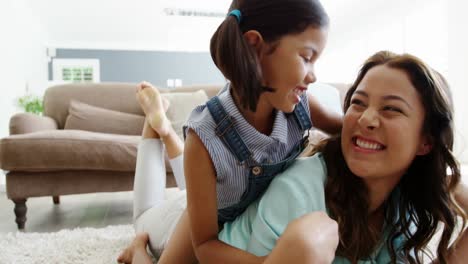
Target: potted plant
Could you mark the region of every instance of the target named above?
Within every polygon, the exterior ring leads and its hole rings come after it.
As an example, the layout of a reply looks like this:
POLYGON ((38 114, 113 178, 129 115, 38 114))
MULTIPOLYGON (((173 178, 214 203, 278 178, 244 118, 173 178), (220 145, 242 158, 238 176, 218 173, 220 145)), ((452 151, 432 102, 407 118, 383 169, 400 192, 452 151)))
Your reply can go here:
POLYGON ((26 112, 35 114, 40 115, 42 115, 43 111, 43 101, 41 97, 34 95, 25 95, 21 97, 19 97, 17 102, 19 107, 21 107, 26 112))

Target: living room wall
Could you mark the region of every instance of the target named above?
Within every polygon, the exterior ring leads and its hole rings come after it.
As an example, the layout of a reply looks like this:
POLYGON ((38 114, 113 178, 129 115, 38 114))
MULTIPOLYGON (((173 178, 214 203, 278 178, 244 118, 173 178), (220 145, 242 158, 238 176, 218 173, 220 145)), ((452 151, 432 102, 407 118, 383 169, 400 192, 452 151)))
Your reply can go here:
MULTIPOLYGON (((0 78, 1 82, 0 111, 0 139, 9 135, 9 119, 15 113, 19 111, 15 104, 16 99, 26 93, 27 87, 31 80, 38 81, 42 80, 47 81, 47 63, 44 48, 44 43, 46 38, 46 34, 38 20, 24 0, 17 0, 13 1, 0 1, 0 31, 2 35, 2 39, 0 42, 0 78)), ((0 169, 0 191, 3 187, 5 182, 3 173, 0 169)))
MULTIPOLYGON (((167 79, 181 79, 183 85, 204 84, 219 84, 224 83, 224 78, 214 64, 208 52, 157 51, 117 50, 80 49, 57 49, 55 59, 62 58, 99 59, 100 63, 100 80, 103 82, 138 82, 145 80, 161 87, 167 87, 167 79)), ((52 61, 49 64, 49 80, 52 80, 52 61)))
POLYGON ((449 54, 448 59, 449 65, 449 73, 448 78, 450 82, 454 97, 455 109, 455 121, 456 136, 455 153, 460 162, 466 166, 464 172, 468 180, 468 125, 467 121, 468 113, 468 105, 466 101, 468 94, 467 88, 468 84, 468 34, 465 27, 468 23, 468 17, 466 11, 468 7, 467 1, 449 0, 449 25, 448 29, 449 39, 449 54))

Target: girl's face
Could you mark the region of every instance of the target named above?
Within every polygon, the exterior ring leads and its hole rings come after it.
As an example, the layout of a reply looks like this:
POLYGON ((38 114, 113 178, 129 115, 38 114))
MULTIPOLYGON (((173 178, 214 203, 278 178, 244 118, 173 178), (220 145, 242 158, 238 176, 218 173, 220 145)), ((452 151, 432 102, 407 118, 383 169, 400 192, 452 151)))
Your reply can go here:
POLYGON ((422 132, 423 123, 425 116, 425 110, 417 90, 412 84, 404 71, 382 65, 374 67, 368 71, 351 98, 351 104, 344 116, 341 145, 345 161, 352 172, 359 177, 363 178, 367 184, 379 182, 393 186, 397 184, 412 162, 416 155, 426 155, 430 150, 429 142, 422 132))
POLYGON ((295 105, 299 102, 301 93, 306 92, 308 84, 312 83, 316 81, 314 70, 314 66, 316 61, 321 54, 325 46, 327 38, 327 30, 309 26, 306 30, 299 34, 287 35, 281 38, 279 41, 267 46, 260 57, 261 68, 263 76, 263 85, 275 89, 274 93, 267 92, 262 94, 270 105, 275 109, 285 112, 293 112, 295 105), (275 48, 273 52, 271 54, 271 48, 275 48))

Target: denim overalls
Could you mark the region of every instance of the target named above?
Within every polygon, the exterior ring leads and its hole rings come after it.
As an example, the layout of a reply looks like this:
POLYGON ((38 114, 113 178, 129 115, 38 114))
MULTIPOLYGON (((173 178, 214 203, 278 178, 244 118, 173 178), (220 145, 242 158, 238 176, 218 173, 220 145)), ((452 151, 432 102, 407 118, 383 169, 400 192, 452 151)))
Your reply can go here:
MULTIPOLYGON (((249 171, 248 187, 241 197, 240 202, 234 205, 224 208, 218 210, 218 221, 219 225, 232 221, 246 209, 248 205, 258 198, 265 191, 275 175, 283 171, 293 163, 296 158, 308 144, 308 137, 304 137, 291 151, 285 159, 277 163, 271 164, 263 163, 265 164, 258 163, 252 159, 252 155, 237 131, 234 123, 232 119, 226 112, 217 95, 208 101, 206 105, 216 124, 216 135, 221 138, 225 145, 236 158, 240 165, 247 167, 249 171)), ((294 113, 295 118, 303 132, 311 128, 312 124, 307 112, 302 103, 298 103, 295 108, 294 113)))

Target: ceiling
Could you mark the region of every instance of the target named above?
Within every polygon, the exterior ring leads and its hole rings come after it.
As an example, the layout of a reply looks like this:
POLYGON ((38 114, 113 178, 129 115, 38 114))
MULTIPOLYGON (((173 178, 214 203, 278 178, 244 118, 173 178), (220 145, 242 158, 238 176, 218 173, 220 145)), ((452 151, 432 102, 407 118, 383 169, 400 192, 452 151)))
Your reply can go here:
MULTIPOLYGON (((68 0, 26 0, 45 32, 48 46, 75 48, 134 49, 156 49, 173 50, 188 49, 194 51, 207 50, 210 37, 222 20, 222 17, 196 17, 166 16, 163 10, 167 8, 186 9, 222 13, 226 12, 232 0, 87 0, 74 1, 68 0)), ((392 7, 397 13, 402 3, 409 6, 405 0, 394 0, 391 5, 387 0, 321 0, 332 21, 332 26, 335 31, 345 33, 358 26, 360 21, 371 16, 382 17, 381 12, 391 16, 392 7)), ((419 2, 423 0, 414 0, 411 2, 419 2)))
POLYGON ((198 11, 226 12, 231 0, 170 0, 160 0, 156 1, 146 0, 82 0, 78 1, 62 0, 49 0, 45 1, 27 0, 33 12, 42 25, 47 36, 47 42, 49 46, 55 46, 85 48, 114 48, 135 49, 167 48, 174 42, 186 42, 193 38, 194 33, 198 32, 202 38, 212 34, 220 22, 221 18, 166 16, 163 9, 170 8, 192 9, 198 11), (183 39, 184 35, 192 37, 188 39, 183 39))

